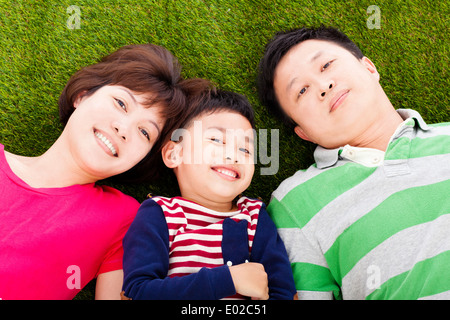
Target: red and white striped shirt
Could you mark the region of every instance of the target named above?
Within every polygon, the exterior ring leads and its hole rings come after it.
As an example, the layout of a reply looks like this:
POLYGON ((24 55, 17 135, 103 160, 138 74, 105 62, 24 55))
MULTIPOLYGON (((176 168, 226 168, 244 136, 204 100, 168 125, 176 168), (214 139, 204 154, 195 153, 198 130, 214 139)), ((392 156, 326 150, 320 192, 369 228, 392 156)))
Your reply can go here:
POLYGON ((222 253, 223 222, 226 218, 230 218, 236 221, 247 220, 248 240, 249 253, 250 253, 257 225, 259 212, 263 202, 251 199, 242 196, 237 203, 238 210, 231 212, 219 212, 208 209, 194 202, 179 197, 169 198, 156 196, 151 198, 161 206, 165 216, 169 233, 169 266, 168 277, 182 276, 198 272, 203 267, 213 268, 224 265, 224 261, 222 253))

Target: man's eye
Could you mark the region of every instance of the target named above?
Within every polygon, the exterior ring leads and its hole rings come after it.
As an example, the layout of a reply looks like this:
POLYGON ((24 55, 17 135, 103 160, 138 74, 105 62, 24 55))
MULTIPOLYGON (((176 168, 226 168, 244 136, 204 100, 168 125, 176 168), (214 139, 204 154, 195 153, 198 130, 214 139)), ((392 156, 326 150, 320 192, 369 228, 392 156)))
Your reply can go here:
POLYGON ((327 62, 324 66, 323 64, 322 71, 323 71, 329 67, 334 60, 327 62))
POLYGON ((126 111, 127 111, 126 105, 125 104, 122 100, 118 99, 115 99, 115 100, 120 107, 126 111))

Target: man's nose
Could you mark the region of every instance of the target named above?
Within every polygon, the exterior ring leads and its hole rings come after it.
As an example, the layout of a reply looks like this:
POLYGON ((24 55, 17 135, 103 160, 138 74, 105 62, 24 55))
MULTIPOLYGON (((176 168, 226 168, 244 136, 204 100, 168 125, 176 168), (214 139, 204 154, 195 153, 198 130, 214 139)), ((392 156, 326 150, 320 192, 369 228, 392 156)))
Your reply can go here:
POLYGON ((331 91, 334 86, 334 81, 330 81, 332 80, 324 82, 321 86, 320 93, 321 98, 324 98, 329 91, 331 91))

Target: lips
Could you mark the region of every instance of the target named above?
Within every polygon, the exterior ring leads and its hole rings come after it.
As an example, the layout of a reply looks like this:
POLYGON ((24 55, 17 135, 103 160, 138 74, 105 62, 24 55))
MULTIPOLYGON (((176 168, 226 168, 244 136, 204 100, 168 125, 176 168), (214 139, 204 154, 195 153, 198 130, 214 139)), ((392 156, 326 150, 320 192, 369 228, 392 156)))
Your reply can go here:
POLYGON ((212 167, 211 169, 219 174, 224 179, 232 181, 240 178, 239 172, 233 168, 220 166, 221 167, 212 167))
POLYGON ((336 93, 336 94, 332 99, 330 103, 330 112, 332 112, 335 110, 343 103, 347 96, 349 92, 349 90, 348 89, 344 89, 336 93))
POLYGON ((97 140, 101 146, 106 150, 104 151, 109 151, 114 157, 118 157, 118 154, 117 149, 113 144, 110 139, 107 138, 106 134, 104 134, 95 129, 94 128, 94 133, 95 135, 98 139, 97 140))

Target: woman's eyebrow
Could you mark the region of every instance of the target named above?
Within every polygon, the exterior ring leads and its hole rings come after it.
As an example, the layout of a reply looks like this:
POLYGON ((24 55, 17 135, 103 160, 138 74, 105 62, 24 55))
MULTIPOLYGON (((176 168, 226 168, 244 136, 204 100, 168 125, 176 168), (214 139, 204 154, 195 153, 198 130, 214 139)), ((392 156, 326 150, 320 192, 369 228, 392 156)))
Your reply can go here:
POLYGON ((127 93, 135 104, 137 104, 137 101, 133 94, 127 89, 125 88, 118 88, 121 90, 127 93))

